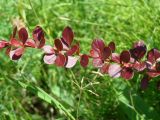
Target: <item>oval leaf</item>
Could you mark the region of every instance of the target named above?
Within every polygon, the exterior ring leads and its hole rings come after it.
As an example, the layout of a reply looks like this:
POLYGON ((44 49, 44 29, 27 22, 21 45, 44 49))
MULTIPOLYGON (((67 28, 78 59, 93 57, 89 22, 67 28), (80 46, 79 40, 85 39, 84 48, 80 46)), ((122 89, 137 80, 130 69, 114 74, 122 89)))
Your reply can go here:
POLYGON ((88 63, 89 63, 89 59, 88 55, 84 54, 83 54, 80 59, 80 62, 81 66, 86 67, 87 67, 88 63))
POLYGON ((105 64, 100 68, 100 72, 103 74, 107 74, 108 72, 109 66, 111 66, 107 63, 105 64))
POLYGON ((120 77, 122 68, 121 67, 119 64, 111 64, 109 67, 108 72, 109 76, 114 77, 112 78, 116 78, 120 77))
POLYGON ((108 47, 104 47, 104 49, 102 55, 103 60, 105 60, 110 57, 110 56, 112 52, 110 48, 108 47))
POLYGON ((147 60, 153 64, 155 62, 156 62, 157 59, 160 58, 160 51, 156 49, 151 49, 147 54, 147 60))
POLYGON ((60 51, 63 49, 63 46, 60 40, 59 39, 55 39, 54 42, 55 46, 59 52, 60 51))
POLYGON ((121 72, 121 77, 128 80, 132 79, 134 75, 134 73, 132 69, 133 68, 123 68, 121 72))
POLYGON ((0 49, 4 48, 10 44, 6 41, 2 40, 0 42, 0 49))
POLYGON ((67 27, 63 30, 62 35, 62 36, 64 40, 67 44, 69 46, 70 46, 73 40, 74 36, 74 34, 71 28, 69 27, 67 27))
POLYGON ((67 57, 68 56, 71 56, 78 51, 79 47, 78 45, 75 45, 71 47, 71 49, 66 52, 67 57))
POLYGON ((91 48, 101 53, 102 52, 103 52, 105 45, 103 41, 104 40, 97 39, 93 41, 91 46, 93 47, 91 48))
POLYGON ((78 58, 77 57, 67 56, 67 62, 65 66, 66 68, 70 68, 74 67, 77 62, 78 58))
POLYGON ((12 46, 16 47, 23 46, 23 44, 21 42, 14 38, 11 38, 10 43, 12 46))
POLYGON ((54 54, 50 54, 52 55, 45 55, 43 59, 46 64, 54 64, 56 59, 56 55, 54 54))
POLYGON ((130 60, 130 52, 126 50, 124 51, 120 54, 120 62, 123 63, 121 62, 128 63, 130 60))
POLYGON ((66 61, 66 57, 63 55, 59 53, 57 56, 56 61, 55 59, 55 63, 58 67, 59 66, 63 67, 65 65, 66 61))
POLYGON ((43 48, 44 52, 47 54, 51 54, 55 53, 53 47, 52 47, 49 45, 45 45, 43 48))
POLYGON ((25 47, 30 47, 35 48, 36 46, 36 44, 34 40, 30 39, 28 39, 25 43, 25 47))
POLYGON ((22 55, 24 52, 24 48, 17 48, 17 49, 10 51, 9 55, 12 60, 16 60, 20 59, 22 55))
POLYGON ((98 58, 94 58, 92 62, 93 66, 96 67, 102 67, 103 63, 104 64, 102 60, 103 59, 98 58))
POLYGON ((141 81, 141 89, 143 89, 143 90, 147 88, 148 86, 149 80, 152 79, 148 76, 144 76, 141 81))
POLYGON ((27 40, 28 38, 28 33, 26 29, 25 28, 21 28, 18 32, 19 38, 21 40, 24 45, 27 40))
POLYGON ((114 42, 111 42, 108 44, 108 48, 109 46, 113 53, 115 51, 116 47, 115 48, 115 43, 114 42))

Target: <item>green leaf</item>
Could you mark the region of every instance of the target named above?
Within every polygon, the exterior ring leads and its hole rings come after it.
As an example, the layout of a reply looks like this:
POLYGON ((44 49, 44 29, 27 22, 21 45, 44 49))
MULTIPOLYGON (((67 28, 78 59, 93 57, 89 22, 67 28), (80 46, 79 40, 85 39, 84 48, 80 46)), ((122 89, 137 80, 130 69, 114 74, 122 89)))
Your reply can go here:
POLYGON ((56 106, 58 109, 63 111, 68 117, 69 118, 72 120, 76 120, 75 119, 63 105, 58 101, 43 90, 41 88, 34 86, 30 85, 26 85, 25 83, 19 81, 18 83, 24 88, 26 89, 34 94, 35 94, 40 98, 47 102, 47 103, 56 105, 56 106))

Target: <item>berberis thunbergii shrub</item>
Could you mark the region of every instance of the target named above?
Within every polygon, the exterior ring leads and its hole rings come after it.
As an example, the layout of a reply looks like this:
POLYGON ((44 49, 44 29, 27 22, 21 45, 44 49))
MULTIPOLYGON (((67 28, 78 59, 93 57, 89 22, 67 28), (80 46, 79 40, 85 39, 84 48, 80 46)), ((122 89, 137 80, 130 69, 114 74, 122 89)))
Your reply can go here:
POLYGON ((62 37, 54 39, 54 46, 46 45, 45 42, 46 41, 44 31, 40 26, 36 26, 32 33, 32 38, 30 38, 27 31, 25 27, 19 28, 15 27, 9 41, 3 40, 0 41, 0 49, 4 48, 6 49, 6 53, 10 58, 12 60, 17 60, 21 58, 25 51, 28 47, 38 49, 42 49, 45 55, 43 59, 46 64, 54 64, 59 67, 71 68, 75 66, 78 60, 83 67, 87 67, 88 63, 89 63, 89 59, 92 59, 92 63, 94 67, 98 68, 102 74, 107 74, 112 77, 116 78, 121 76, 123 78, 127 80, 132 79, 135 73, 139 73, 144 75, 141 81, 141 86, 143 90, 147 87, 149 80, 160 75, 160 51, 154 48, 147 52, 147 48, 144 42, 141 40, 135 43, 131 49, 123 51, 119 54, 115 52, 116 47, 114 42, 110 42, 107 46, 102 39, 94 39, 91 44, 91 48, 90 53, 84 54, 80 53, 80 43, 73 43, 74 33, 70 27, 65 27, 62 33, 62 37), (145 60, 143 57, 147 54, 145 60))

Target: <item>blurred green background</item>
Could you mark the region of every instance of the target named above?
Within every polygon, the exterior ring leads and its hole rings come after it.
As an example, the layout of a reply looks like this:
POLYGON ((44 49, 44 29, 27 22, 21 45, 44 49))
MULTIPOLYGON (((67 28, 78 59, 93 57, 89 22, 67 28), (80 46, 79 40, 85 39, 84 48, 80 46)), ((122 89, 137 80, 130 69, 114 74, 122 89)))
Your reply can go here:
MULTIPOLYGON (((90 63, 89 68, 82 68, 78 63, 74 68, 70 69, 59 68, 53 65, 45 65, 42 60, 43 54, 41 50, 31 49, 27 49, 22 59, 21 59, 16 62, 11 60, 5 55, 4 50, 1 50, 0 57, 0 120, 64 120, 68 119, 85 120, 160 120, 160 92, 156 88, 156 84, 159 78, 154 79, 149 82, 149 86, 144 92, 140 88, 140 81, 143 76, 136 75, 132 81, 126 81, 122 79, 113 79, 107 76, 101 76, 97 69, 93 68, 90 63)), ((129 49, 132 45, 134 41, 140 40, 144 40, 149 50, 151 47, 159 48, 160 28, 160 0, 0 0, 0 39, 9 40, 12 30, 12 21, 15 19, 20 19, 24 22, 30 33, 37 24, 43 27, 46 33, 47 44, 53 44, 54 39, 61 36, 61 33, 65 26, 69 26, 72 27, 75 33, 75 40, 80 42, 82 53, 88 53, 93 39, 97 38, 101 38, 107 43, 113 40, 116 44, 118 54, 122 50, 129 49)))

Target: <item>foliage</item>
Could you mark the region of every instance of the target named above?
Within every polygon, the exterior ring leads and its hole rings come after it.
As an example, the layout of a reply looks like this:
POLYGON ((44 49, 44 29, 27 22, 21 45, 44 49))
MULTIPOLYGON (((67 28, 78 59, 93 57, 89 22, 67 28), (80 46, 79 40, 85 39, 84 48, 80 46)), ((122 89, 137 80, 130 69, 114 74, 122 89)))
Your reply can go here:
POLYGON ((0 115, 0 119, 9 119, 13 120, 20 119, 39 119, 89 119, 93 120, 114 119, 158 119, 160 110, 159 103, 159 76, 159 61, 157 56, 159 45, 159 0, 151 1, 147 0, 135 1, 129 0, 125 1, 119 0, 103 0, 97 1, 83 0, 85 1, 56 0, 52 1, 48 0, 22 1, 24 0, 14 1, 6 1, 2 0, 0 3, 0 21, 0 38, 7 41, 0 45, 10 48, 7 52, 10 58, 18 61, 10 61, 1 51, 0 56, 0 80, 1 84, 0 115), (116 68, 123 69, 124 73, 133 73, 126 76, 122 73, 117 74, 126 79, 131 79, 130 81, 119 78, 112 78, 105 74, 107 66, 104 61, 112 66, 108 72, 110 76, 114 76, 111 68, 116 68), (53 65, 48 65, 44 64, 43 59, 49 55, 53 55, 60 59, 55 65, 66 67, 74 67, 71 69, 67 69, 53 65), (57 51, 53 53, 49 54, 47 50, 44 54, 40 50, 46 50, 44 46, 44 40, 46 45, 54 43, 53 47, 48 47, 57 51), (66 37, 71 28, 66 27, 65 32, 60 32, 66 26, 71 26, 75 32, 73 37, 66 37), (11 22, 18 27, 18 33, 14 37, 14 32, 9 38, 12 27, 11 22), (68 57, 63 55, 79 58, 75 60, 76 66, 74 66, 73 61, 68 66, 68 57), (67 43, 69 49, 64 51, 62 48, 62 41, 67 43), (97 43, 97 41, 103 44, 101 48, 89 45, 97 43), (112 59, 115 52, 119 54, 119 59, 112 59), (96 54, 86 54, 91 49, 92 53, 98 52, 98 57, 93 56, 96 54), (144 42, 138 41, 131 49, 130 47, 135 41, 143 39, 144 42), (138 66, 145 61, 146 65, 142 67, 138 66), (97 64, 97 59, 102 64, 97 64), (58 38, 53 42, 52 38, 58 38), (115 50, 114 43, 116 43, 116 52, 115 50), (133 64, 130 60, 135 59, 133 64), (95 67, 101 68, 98 71, 95 67), (11 38, 16 38, 11 42, 11 38), (63 53, 59 57, 56 55, 63 53), (91 59, 94 61, 92 66, 91 59), (147 54, 144 54, 148 48, 147 54), (27 39, 31 38, 32 42, 27 39), (44 31, 42 32, 40 25, 44 31), (65 40, 60 39, 65 37, 65 40), (37 24, 38 26, 34 28, 37 24))

